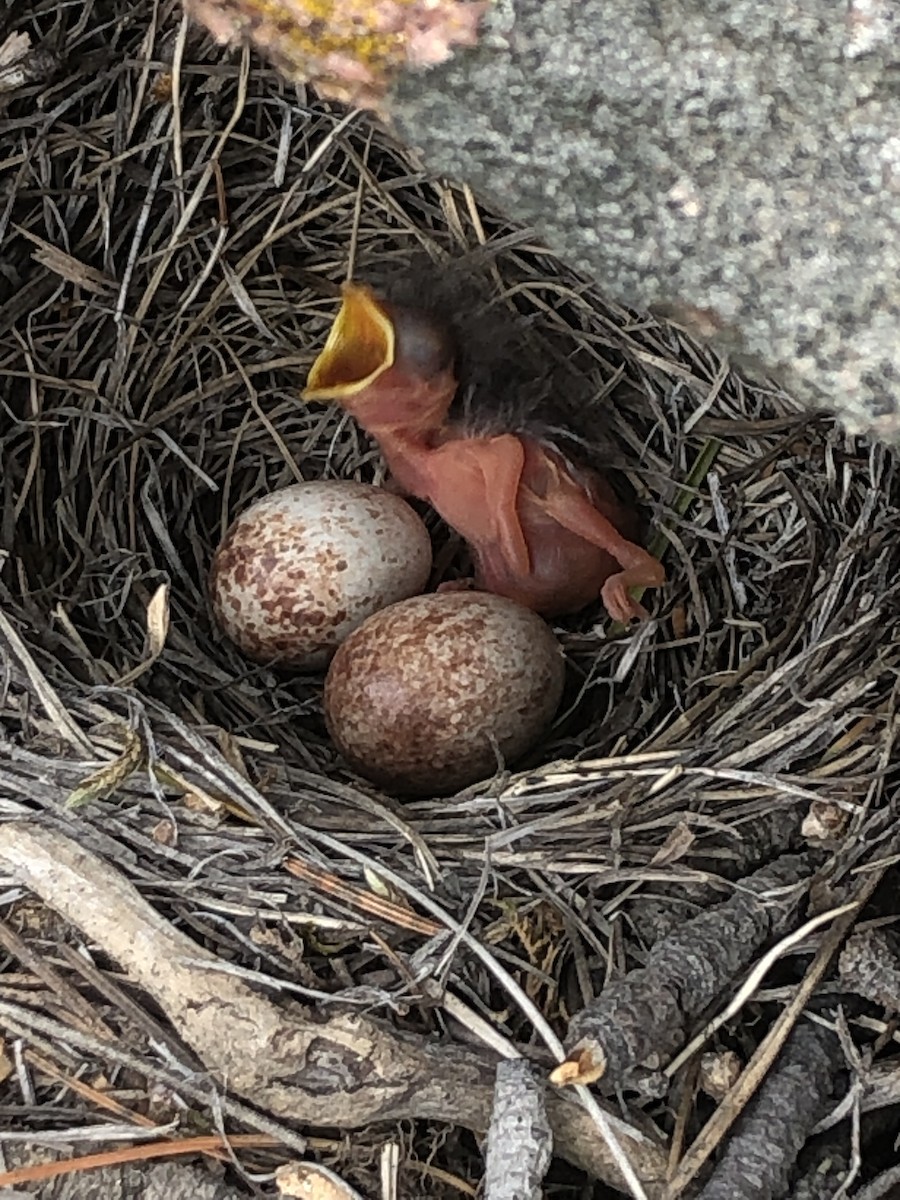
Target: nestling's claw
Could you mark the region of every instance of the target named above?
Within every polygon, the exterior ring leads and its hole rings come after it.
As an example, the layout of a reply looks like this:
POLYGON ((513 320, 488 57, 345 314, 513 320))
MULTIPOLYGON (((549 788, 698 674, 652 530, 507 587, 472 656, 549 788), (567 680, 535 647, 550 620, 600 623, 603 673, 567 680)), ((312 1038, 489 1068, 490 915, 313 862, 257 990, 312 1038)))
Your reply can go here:
POLYGON ((608 578, 602 588, 601 595, 604 605, 612 619, 626 625, 635 619, 642 620, 648 620, 650 615, 647 609, 631 596, 622 573, 608 578))

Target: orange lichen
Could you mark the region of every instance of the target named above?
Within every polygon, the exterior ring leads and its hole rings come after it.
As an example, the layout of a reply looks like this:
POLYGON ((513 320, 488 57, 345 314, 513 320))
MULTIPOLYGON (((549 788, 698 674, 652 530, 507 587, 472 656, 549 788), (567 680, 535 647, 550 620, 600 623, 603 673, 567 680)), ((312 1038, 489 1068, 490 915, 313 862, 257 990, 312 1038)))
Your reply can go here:
POLYGON ((477 42, 478 24, 490 0, 275 0, 184 0, 188 13, 223 43, 248 40, 291 80, 313 83, 324 96, 378 108, 392 79, 405 67, 420 67, 438 64, 451 56, 453 46, 471 46, 477 42))
POLYGON ((553 1069, 549 1075, 550 1082, 559 1087, 592 1084, 603 1078, 606 1068, 606 1061, 601 1053, 595 1057, 587 1048, 575 1051, 553 1069))

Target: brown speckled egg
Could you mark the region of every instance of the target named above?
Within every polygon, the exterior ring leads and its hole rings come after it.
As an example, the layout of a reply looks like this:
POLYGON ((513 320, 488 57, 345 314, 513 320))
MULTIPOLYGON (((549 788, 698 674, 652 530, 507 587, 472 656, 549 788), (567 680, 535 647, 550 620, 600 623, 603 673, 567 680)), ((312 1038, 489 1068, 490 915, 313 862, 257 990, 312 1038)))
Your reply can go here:
POLYGON ((404 500, 380 488, 355 482, 335 480, 303 483, 285 487, 257 501, 233 522, 215 555, 209 579, 212 610, 220 627, 245 655, 255 660, 302 669, 324 667, 346 636, 367 618, 388 605, 421 592, 427 582, 433 560, 430 539, 422 520, 404 500))
POLYGON ((385 609, 367 620, 347 638, 333 659, 325 684, 324 704, 328 729, 339 751, 358 772, 394 794, 447 794, 493 774, 497 768, 497 752, 510 764, 536 743, 555 715, 565 682, 562 649, 548 626, 538 615, 503 597, 479 592, 453 591, 414 597, 385 609))

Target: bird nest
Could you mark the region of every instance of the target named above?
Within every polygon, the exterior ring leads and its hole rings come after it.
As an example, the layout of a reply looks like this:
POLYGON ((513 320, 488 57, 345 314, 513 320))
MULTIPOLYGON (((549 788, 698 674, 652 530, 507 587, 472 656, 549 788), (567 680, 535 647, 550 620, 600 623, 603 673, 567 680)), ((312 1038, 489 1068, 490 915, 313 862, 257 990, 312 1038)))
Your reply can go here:
MULTIPOLYGON (((763 1120, 763 1159, 781 1154, 793 1118, 765 1125, 782 1050, 825 1061, 805 1159, 783 1175, 832 1163, 857 1182, 887 1166, 883 1112, 866 1113, 867 1071, 890 1061, 889 995, 860 983, 843 943, 894 910, 896 688, 900 658, 900 486, 891 456, 804 412, 775 385, 752 384, 669 322, 621 308, 463 188, 432 177, 383 127, 289 86, 251 55, 217 50, 166 4, 91 0, 16 14, 21 69, 1 96, 0 439, 0 878, 0 1123, 70 1169, 96 1146, 126 1148, 135 1162, 192 1134, 210 1164, 228 1154, 230 1195, 273 1194, 272 1171, 292 1158, 323 1163, 372 1196, 379 1170, 397 1174, 400 1195, 475 1195, 498 1058, 528 1057, 537 1086, 566 1057, 572 1078, 544 1100, 554 1137, 553 1196, 629 1189, 625 1156, 649 1195, 688 1195, 712 1170, 745 1172, 746 1123, 763 1120), (592 397, 578 434, 588 456, 636 494, 669 577, 648 623, 623 632, 596 610, 555 625, 568 657, 568 692, 554 728, 528 761, 454 797, 401 803, 365 784, 341 762, 324 731, 321 675, 280 672, 245 661, 211 623, 205 588, 212 553, 234 515, 266 492, 305 478, 384 479, 378 450, 339 409, 302 403, 298 393, 334 315, 340 282, 362 266, 398 268, 425 254, 436 272, 453 259, 481 263, 497 305, 527 319, 535 343, 592 397), (625 1041, 670 1004, 678 1043, 615 1049, 602 1032, 610 1020, 625 1041), (802 1029, 834 1040, 795 1051, 802 1029), (748 902, 755 932, 726 916, 748 902), (620 985, 614 1019, 597 1007, 620 985)), ((431 513, 436 579, 460 569, 461 546, 431 513)), ((890 974, 890 946, 865 950, 890 974)), ((0 1136, 9 1168, 19 1146, 0 1136)))

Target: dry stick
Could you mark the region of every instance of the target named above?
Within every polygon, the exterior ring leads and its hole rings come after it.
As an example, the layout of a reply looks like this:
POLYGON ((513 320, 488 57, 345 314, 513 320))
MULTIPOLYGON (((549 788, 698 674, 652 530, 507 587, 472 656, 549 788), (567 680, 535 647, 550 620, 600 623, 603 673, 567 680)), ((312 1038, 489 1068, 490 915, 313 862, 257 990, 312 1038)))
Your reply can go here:
POLYGON ((94 747, 69 714, 54 690, 40 670, 25 643, 4 613, 0 609, 0 633, 23 668, 34 691, 48 716, 54 724, 54 731, 78 752, 86 757, 93 759, 97 755, 94 747))
POLYGON ((733 1018, 754 995, 765 977, 777 961, 789 950, 803 941, 819 927, 846 913, 857 909, 856 903, 849 903, 817 915, 783 938, 760 959, 726 1007, 716 1014, 666 1068, 665 1074, 671 1077, 708 1041, 719 1028, 733 1018))
POLYGON ((889 1200, 897 1194, 894 1189, 900 1186, 900 1164, 888 1169, 858 1191, 855 1195, 854 1200, 889 1200))
MULTIPOLYGON (((160 1066, 151 1059, 122 1049, 120 1043, 109 1044, 75 1030, 62 1021, 37 1014, 32 1010, 0 999, 0 1023, 21 1041, 38 1046, 42 1055, 51 1057, 61 1046, 67 1051, 77 1049, 102 1061, 126 1068, 142 1078, 160 1083, 174 1095, 187 1096, 199 1109, 214 1102, 216 1111, 261 1133, 273 1137, 276 1143, 302 1156, 308 1151, 310 1140, 270 1116, 223 1093, 203 1072, 194 1071, 180 1077, 175 1070, 160 1066)), ((175 1065, 178 1070, 188 1072, 183 1062, 177 1061, 175 1065)))
POLYGON ((688 921, 681 928, 653 945, 645 964, 608 986, 600 996, 571 1020, 567 1042, 568 1057, 550 1076, 557 1083, 590 1083, 604 1077, 619 1085, 630 1070, 642 1063, 658 1069, 685 1041, 690 1025, 748 964, 759 947, 781 932, 794 915, 798 899, 798 885, 810 867, 805 857, 786 855, 746 877, 737 893, 715 908, 688 921), (788 897, 766 897, 766 892, 782 892, 789 888, 788 897))
POLYGON ((869 1065, 862 1076, 862 1094, 858 1096, 852 1088, 836 1107, 820 1121, 813 1131, 814 1135, 825 1131, 838 1124, 849 1116, 856 1104, 861 1114, 900 1104, 900 1060, 895 1056, 885 1061, 869 1065))
MULTIPOLYGON (((277 1007, 239 980, 191 967, 188 962, 207 959, 212 966, 218 961, 161 917, 118 871, 55 830, 20 821, 0 826, 0 857, 16 877, 118 961, 129 976, 158 1002, 176 1029, 210 1071, 227 1081, 229 1089, 273 1114, 304 1124, 356 1128, 372 1122, 416 1117, 460 1124, 476 1131, 486 1130, 490 1117, 492 1057, 468 1048, 436 1045, 353 1012, 326 1018, 299 1005, 277 1007)), ((552 1092, 547 1103, 558 1152, 590 1173, 621 1188, 623 1181, 589 1113, 552 1092)), ((619 1126, 619 1139, 650 1189, 662 1179, 666 1164, 658 1148, 636 1136, 631 1137, 619 1126)))
POLYGON ((423 917, 409 909, 345 882, 331 872, 325 871, 302 859, 295 851, 283 860, 283 865, 288 872, 318 888, 327 895, 336 897, 373 916, 402 928, 430 937, 436 936, 444 931, 444 926, 423 917))
MULTIPOLYGON (((153 1130, 157 1127, 156 1122, 140 1113, 132 1111, 119 1103, 113 1098, 72 1076, 66 1074, 43 1056, 29 1049, 23 1057, 40 1072, 61 1083, 68 1089, 102 1110, 110 1112, 128 1121, 141 1128, 153 1130)), ((229 1156, 223 1149, 218 1148, 207 1152, 209 1157, 228 1162, 229 1156)), ((263 1135, 269 1137, 272 1145, 280 1145, 279 1139, 271 1135, 263 1135)))
POLYGON ((725 1136, 761 1083, 778 1054, 781 1047, 828 968, 834 954, 852 926, 858 912, 871 896, 887 868, 872 872, 855 895, 856 909, 841 916, 824 936, 821 944, 793 998, 778 1017, 750 1060, 741 1077, 726 1095, 716 1111, 698 1135, 673 1177, 663 1200, 674 1200, 681 1195, 725 1136))
POLYGON ((113 1039, 115 1035, 93 1008, 88 1000, 63 976, 31 950, 18 934, 0 919, 0 945, 28 971, 43 982, 63 1005, 71 1021, 76 1026, 103 1038, 113 1039))
MULTIPOLYGON (((604 1168, 620 1187, 623 1180, 636 1200, 647 1200, 640 1178, 656 1181, 665 1176, 663 1153, 651 1141, 602 1108, 586 1087, 577 1086, 576 1093, 583 1108, 592 1118, 603 1139, 602 1147, 591 1140, 591 1157, 598 1156, 609 1165, 604 1168), (639 1162, 639 1170, 634 1168, 632 1160, 639 1162)), ((176 729, 187 745, 203 752, 206 762, 215 764, 215 771, 201 771, 201 775, 243 798, 251 808, 267 818, 267 827, 294 842, 300 836, 307 838, 335 854, 369 868, 373 863, 369 856, 320 830, 300 825, 288 826, 270 802, 188 726, 164 710, 159 710, 171 728, 176 729)), ((461 941, 485 966, 514 1000, 553 1054, 561 1058, 563 1050, 555 1033, 537 1007, 501 964, 467 930, 461 929, 461 941)), ((427 893, 415 887, 404 877, 379 863, 376 869, 381 877, 444 922, 448 930, 457 928, 445 910, 427 893)), ((571 1158, 563 1142, 567 1133, 580 1138, 581 1115, 557 1113, 555 1100, 551 1110, 552 1120, 565 1120, 561 1131, 557 1128, 557 1142, 563 1155, 571 1158)), ((173 751, 175 759, 196 770, 197 766, 181 753, 173 751)), ((585 1170, 596 1171, 593 1166, 585 1166, 585 1170)), ((608 1178, 602 1171, 599 1177, 608 1178)))
POLYGON ((39 1164, 14 1170, 0 1174, 0 1188, 14 1187, 19 1184, 45 1181, 75 1172, 97 1169, 125 1163, 139 1162, 151 1159, 220 1151, 227 1146, 235 1148, 277 1147, 277 1140, 267 1135, 246 1134, 225 1138, 216 1134, 125 1148, 88 1155, 73 1159, 39 1164))
POLYGON ((721 1158, 698 1200, 772 1200, 783 1195, 800 1152, 834 1090, 834 1080, 842 1060, 838 1039, 832 1032, 819 1026, 806 1024, 793 1030, 777 1063, 742 1116, 721 1158))
POLYGON ((483 1188, 483 1200, 542 1200, 544 1178, 551 1162, 553 1145, 552 1132, 546 1113, 544 1083, 527 1059, 502 1060, 497 1066, 492 1116, 487 1138, 486 1161, 483 1188))
POLYGON ((848 989, 893 1012, 900 1011, 900 938, 895 931, 881 928, 872 928, 852 934, 839 958, 839 973, 842 981, 848 989))
POLYGON ((143 1114, 131 1110, 103 1092, 99 1091, 76 1077, 65 1073, 48 1059, 31 1049, 24 1052, 24 1059, 39 1072, 62 1084, 68 1089, 97 1107, 145 1129, 157 1129, 157 1123, 143 1114))

